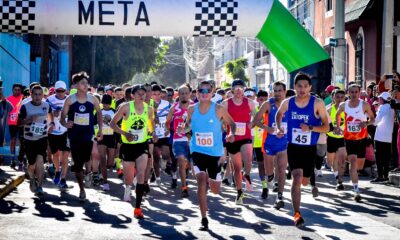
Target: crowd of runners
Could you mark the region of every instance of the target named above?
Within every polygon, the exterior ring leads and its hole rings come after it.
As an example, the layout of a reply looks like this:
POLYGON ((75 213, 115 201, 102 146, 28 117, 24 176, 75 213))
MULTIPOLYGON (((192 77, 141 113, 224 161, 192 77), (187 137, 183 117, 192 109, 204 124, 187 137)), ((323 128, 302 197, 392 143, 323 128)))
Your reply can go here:
MULTIPOLYGON (((63 191, 68 189, 67 175, 69 170, 74 173, 79 187, 79 200, 86 201, 85 187, 99 186, 105 191, 113 191, 108 182, 109 171, 114 169, 122 180, 125 190, 121 199, 130 203, 134 194, 134 218, 144 218, 141 205, 144 196, 151 193, 150 188, 161 185, 161 175, 164 170, 170 177, 170 188, 181 187, 181 198, 187 198, 191 193, 186 180, 191 174, 197 181, 197 195, 201 216, 201 229, 208 229, 207 210, 207 197, 209 193, 218 194, 222 184, 235 187, 237 191, 236 204, 242 204, 246 201, 244 191, 253 192, 251 174, 253 159, 256 159, 262 189, 260 198, 266 199, 276 191, 274 209, 284 208, 284 191, 286 180, 291 178, 291 197, 294 213, 294 225, 299 226, 305 224, 301 214, 301 186, 311 185, 313 197, 317 197, 319 193, 315 182, 325 156, 334 173, 337 183, 333 188, 344 192, 343 180, 345 161, 349 161, 349 174, 353 186, 351 190, 355 201, 361 200, 358 172, 364 165, 368 135, 367 126, 374 124, 375 114, 368 103, 360 99, 361 87, 353 83, 349 84, 347 92, 329 85, 332 102, 327 104, 312 92, 311 77, 303 72, 295 75, 293 91, 282 82, 274 82, 271 93, 247 88, 244 81, 235 79, 229 89, 216 88, 214 81, 202 81, 194 88, 187 84, 175 89, 155 83, 131 86, 125 83, 122 87, 110 86, 93 88, 88 85, 89 76, 83 71, 72 76, 72 84, 69 88, 60 80, 50 90, 33 82, 23 94, 21 85, 14 84, 13 95, 8 99, 14 108, 9 115, 9 128, 11 136, 11 150, 14 155, 19 141, 18 160, 13 161, 13 166, 22 170, 26 167, 31 191, 41 197, 44 193, 43 184, 46 168, 55 184, 63 191)), ((387 93, 382 93, 379 97, 384 102, 388 102, 387 93)))

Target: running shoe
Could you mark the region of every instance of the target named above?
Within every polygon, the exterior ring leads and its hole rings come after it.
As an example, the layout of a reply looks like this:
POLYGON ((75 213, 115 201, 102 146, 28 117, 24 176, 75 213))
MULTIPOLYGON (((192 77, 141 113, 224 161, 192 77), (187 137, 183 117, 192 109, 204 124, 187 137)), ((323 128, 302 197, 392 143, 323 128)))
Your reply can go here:
POLYGON ((154 172, 154 169, 151 169, 151 174, 150 183, 152 183, 156 181, 156 176, 154 172))
POLYGON ((80 202, 84 202, 86 199, 86 195, 85 191, 80 191, 79 196, 79 200, 80 202))
POLYGON ((24 164, 23 163, 19 163, 18 167, 18 171, 21 172, 25 171, 24 170, 24 164))
POLYGON ((66 179, 61 179, 59 184, 58 185, 58 186, 62 191, 68 189, 68 185, 66 183, 66 179))
POLYGON ((125 187, 125 190, 123 200, 126 202, 131 202, 131 188, 129 187, 125 187))
POLYGON ((91 174, 87 174, 84 178, 85 187, 88 188, 92 187, 91 186, 92 180, 92 176, 91 174))
POLYGON ((161 178, 156 178, 156 180, 155 181, 157 186, 161 186, 161 178))
POLYGON ((323 177, 323 173, 321 169, 319 170, 316 169, 315 174, 317 177, 323 177))
POLYGON ((202 218, 201 223, 201 225, 202 225, 199 230, 203 231, 207 231, 209 229, 208 226, 208 220, 206 217, 202 218))
POLYGON ((278 210, 279 210, 284 207, 284 202, 282 198, 280 199, 277 197, 273 207, 278 210))
POLYGON ((41 187, 37 187, 35 191, 35 195, 39 196, 43 196, 44 194, 43 188, 41 187))
POLYGON ((189 197, 188 188, 186 187, 182 187, 181 198, 188 198, 189 197))
POLYGON ((360 202, 361 200, 361 196, 359 192, 357 191, 355 191, 354 194, 353 198, 356 202, 360 202))
POLYGON ((177 179, 172 179, 171 188, 174 189, 177 187, 177 179))
POLYGON ((268 198, 269 190, 268 188, 263 188, 262 191, 261 198, 263 199, 267 199, 268 198))
POLYGON ((345 190, 344 189, 344 187, 343 183, 338 183, 336 186, 336 190, 341 191, 345 190))
POLYGON ((304 226, 305 221, 304 220, 301 215, 300 212, 296 212, 294 216, 294 224, 295 226, 300 228, 300 227, 304 226))
POLYGON ((150 191, 150 187, 148 183, 145 183, 144 186, 144 195, 147 195, 150 191))
POLYGON ((98 173, 95 173, 93 174, 92 183, 95 187, 96 186, 100 185, 100 178, 98 173))
POLYGON ((36 193, 35 192, 37 188, 37 183, 35 178, 31 178, 33 179, 30 179, 30 190, 32 193, 36 193))
POLYGON ((370 183, 381 183, 385 181, 385 179, 383 178, 378 177, 370 181, 370 183))
POLYGON ((226 186, 230 186, 231 185, 228 179, 226 177, 224 180, 223 178, 222 184, 224 184, 226 186))
POLYGON ((123 170, 122 169, 118 169, 117 172, 118 178, 122 179, 123 177, 123 170))
POLYGON ((276 192, 278 192, 278 182, 275 182, 273 186, 273 190, 274 194, 276 192))
POLYGON ((244 194, 245 193, 239 193, 241 194, 237 193, 239 194, 237 195, 235 203, 238 205, 241 204, 243 204, 244 194))
POLYGON ((312 193, 313 198, 317 198, 319 195, 319 191, 317 187, 315 186, 313 186, 311 191, 312 193))
POLYGON ((253 187, 251 181, 250 176, 246 174, 245 175, 244 173, 243 178, 246 184, 246 189, 248 192, 252 192, 253 191, 253 187))
POLYGON ((48 165, 47 171, 50 178, 53 178, 54 177, 56 172, 56 168, 55 168, 54 164, 49 164, 51 165, 48 165))
POLYGON ((102 187, 103 189, 103 191, 110 191, 110 185, 107 183, 103 183, 102 187))
POLYGON ((13 159, 10 166, 10 168, 11 168, 15 169, 16 167, 16 163, 13 159))
POLYGON ((141 208, 135 208, 134 211, 134 218, 138 219, 142 219, 144 218, 144 214, 142 212, 141 208))
POLYGON ((396 168, 390 171, 391 173, 400 172, 400 168, 396 168))
POLYGON ((54 179, 53 177, 53 182, 55 185, 59 184, 61 177, 61 172, 58 172, 58 170, 55 174, 54 179))

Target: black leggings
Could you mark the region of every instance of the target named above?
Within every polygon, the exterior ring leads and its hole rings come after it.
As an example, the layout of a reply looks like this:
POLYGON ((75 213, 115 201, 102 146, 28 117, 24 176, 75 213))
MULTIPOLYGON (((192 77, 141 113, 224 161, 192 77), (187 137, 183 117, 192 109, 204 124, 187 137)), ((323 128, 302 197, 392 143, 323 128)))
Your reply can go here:
POLYGON ((375 141, 376 156, 376 160, 378 175, 379 178, 386 178, 388 177, 390 158, 391 160, 391 143, 382 142, 378 141, 375 141))

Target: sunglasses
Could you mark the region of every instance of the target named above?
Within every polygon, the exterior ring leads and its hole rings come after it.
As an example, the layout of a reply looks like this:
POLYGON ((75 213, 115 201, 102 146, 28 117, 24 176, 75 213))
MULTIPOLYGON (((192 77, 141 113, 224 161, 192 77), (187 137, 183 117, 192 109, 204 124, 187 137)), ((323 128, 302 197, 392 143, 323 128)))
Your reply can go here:
POLYGON ((56 92, 58 93, 62 93, 66 91, 67 90, 61 89, 57 89, 56 92))
POLYGON ((203 89, 199 89, 198 92, 204 94, 206 94, 211 93, 211 89, 205 88, 201 88, 203 89))

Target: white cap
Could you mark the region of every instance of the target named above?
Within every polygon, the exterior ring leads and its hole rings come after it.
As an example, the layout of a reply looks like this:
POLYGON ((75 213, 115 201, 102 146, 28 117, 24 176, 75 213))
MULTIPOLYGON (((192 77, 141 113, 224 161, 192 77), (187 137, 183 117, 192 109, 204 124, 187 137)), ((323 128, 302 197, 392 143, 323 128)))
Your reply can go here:
POLYGON ((389 101, 391 97, 391 96, 388 92, 384 92, 380 94, 379 97, 380 98, 381 98, 386 101, 389 101))
POLYGON ((57 90, 58 89, 62 89, 66 90, 66 86, 65 82, 61 81, 57 81, 55 84, 55 89, 57 90))
POLYGON ((244 92, 244 96, 247 97, 252 96, 250 97, 255 96, 255 93, 253 91, 249 90, 244 92))

